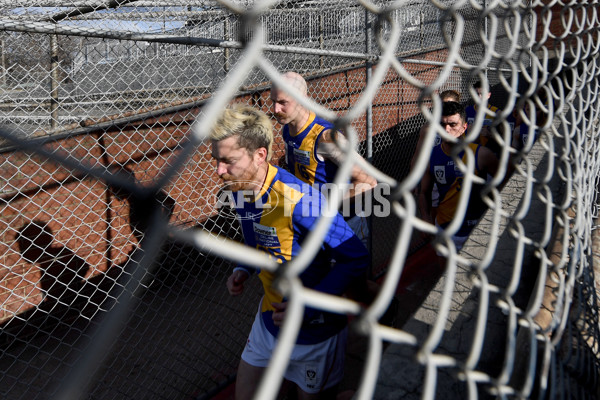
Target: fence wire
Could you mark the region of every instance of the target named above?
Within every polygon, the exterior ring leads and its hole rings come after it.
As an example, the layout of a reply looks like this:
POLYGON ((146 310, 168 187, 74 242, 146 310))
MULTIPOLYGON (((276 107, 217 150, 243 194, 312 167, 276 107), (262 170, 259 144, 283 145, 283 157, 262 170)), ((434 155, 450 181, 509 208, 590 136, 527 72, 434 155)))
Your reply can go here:
MULTIPOLYGON (((341 386, 362 398, 596 398, 599 394, 597 257, 599 163, 598 2, 502 0, 310 1, 180 1, 16 0, 0 3, 0 304, 0 395, 8 399, 210 398, 231 383, 260 297, 259 283, 253 280, 242 299, 229 297, 224 284, 235 262, 262 259, 240 243, 241 231, 232 211, 218 207, 219 183, 205 139, 221 109, 234 102, 245 102, 271 114, 270 87, 285 71, 297 71, 307 79, 313 110, 337 122, 369 162, 378 181, 390 186, 388 214, 371 217, 371 277, 382 284, 377 299, 369 307, 344 298, 320 297, 297 284, 295 278, 310 261, 311 247, 280 278, 294 304, 287 319, 299 321, 304 304, 348 314, 354 331, 367 342, 359 372, 341 386), (458 227, 441 228, 425 222, 418 212, 416 190, 429 160, 428 146, 418 147, 420 127, 429 125, 424 141, 431 144, 437 134, 447 138, 439 122, 440 91, 457 90, 463 103, 480 105, 466 140, 471 143, 489 125, 502 164, 484 188, 487 211, 459 253, 450 239, 458 227), (395 297, 402 304, 392 327, 377 323, 395 297), (477 81, 491 90, 488 115, 472 84, 477 81), (520 122, 530 128, 520 146, 511 146, 511 134, 520 122)), ((255 398, 275 398, 295 335, 288 322, 255 398)), ((476 180, 472 153, 465 164, 457 161, 468 183, 476 180)), ((322 224, 308 239, 317 247, 328 226, 322 224)), ((280 135, 276 134, 275 160, 284 153, 280 135)), ((457 220, 464 216, 468 193, 462 195, 457 220)))

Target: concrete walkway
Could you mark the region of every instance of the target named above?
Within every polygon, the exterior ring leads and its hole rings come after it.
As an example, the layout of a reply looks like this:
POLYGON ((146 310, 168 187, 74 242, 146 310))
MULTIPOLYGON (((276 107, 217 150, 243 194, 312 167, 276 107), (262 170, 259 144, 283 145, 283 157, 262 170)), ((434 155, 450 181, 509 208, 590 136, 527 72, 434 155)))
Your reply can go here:
MULTIPOLYGON (((445 273, 426 297, 423 303, 401 327, 402 331, 413 335, 417 340, 417 346, 391 344, 384 351, 373 398, 378 399, 410 400, 422 398, 425 390, 440 399, 463 399, 469 397, 469 390, 475 390, 480 398, 490 398, 491 382, 485 382, 485 375, 493 379, 503 373, 508 338, 516 339, 516 329, 510 326, 508 312, 499 306, 505 304, 502 294, 515 276, 518 283, 516 292, 509 298, 515 306, 523 309, 527 306, 538 271, 539 261, 534 255, 534 246, 524 246, 522 263, 518 263, 518 243, 509 229, 509 221, 503 217, 500 221, 497 243, 490 243, 490 234, 493 228, 493 210, 488 210, 459 254, 468 261, 450 271, 455 275, 452 282, 447 282, 451 266, 447 267, 445 273), (493 251, 493 258, 485 270, 476 269, 489 251, 493 251), (450 300, 447 316, 442 315, 440 311, 444 297, 450 300), (472 365, 471 387, 467 383, 467 365, 472 365), (500 290, 482 290, 483 279, 486 284, 485 288, 497 288, 500 290), (438 339, 435 327, 439 325, 442 329, 438 339), (482 335, 475 335, 479 326, 483 326, 482 335), (430 374, 425 373, 427 365, 433 368, 430 374), (429 351, 424 349, 425 342, 431 346, 429 351)), ((535 242, 543 236, 546 206, 534 195, 523 222, 523 234, 535 242)), ((512 216, 520 203, 526 182, 522 176, 515 174, 502 190, 502 208, 512 216)), ((540 173, 544 173, 547 162, 542 149, 538 142, 531 154, 540 173)), ((549 182, 556 202, 560 200, 560 182, 549 182)))

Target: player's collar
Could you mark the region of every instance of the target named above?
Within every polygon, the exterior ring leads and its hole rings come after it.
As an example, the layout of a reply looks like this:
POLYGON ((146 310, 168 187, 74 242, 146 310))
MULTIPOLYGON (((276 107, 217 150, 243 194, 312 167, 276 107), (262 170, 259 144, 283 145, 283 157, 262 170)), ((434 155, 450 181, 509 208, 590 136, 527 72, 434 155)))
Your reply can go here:
POLYGON ((254 201, 259 198, 260 198, 269 190, 278 171, 277 168, 267 163, 267 169, 263 184, 258 194, 255 196, 254 201))
POLYGON ((299 131, 299 132, 303 132, 315 119, 316 118, 316 114, 314 112, 310 111, 307 119, 305 123, 299 131))

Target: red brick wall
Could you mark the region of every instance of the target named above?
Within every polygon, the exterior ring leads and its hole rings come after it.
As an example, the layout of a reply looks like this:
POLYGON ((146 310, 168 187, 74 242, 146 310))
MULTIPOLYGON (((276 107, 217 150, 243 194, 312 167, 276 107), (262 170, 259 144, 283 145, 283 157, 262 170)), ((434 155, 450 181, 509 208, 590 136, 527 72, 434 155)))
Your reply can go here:
MULTIPOLYGON (((559 38, 558 40, 562 41, 570 35, 575 34, 582 29, 588 30, 593 27, 589 24, 596 22, 590 18, 590 15, 595 15, 596 5, 583 5, 575 9, 573 6, 567 7, 557 4, 551 5, 547 4, 544 6, 536 6, 533 11, 537 18, 536 40, 550 50, 554 48, 556 41, 553 37, 545 34, 546 27, 548 27, 553 36, 559 38), (584 16, 584 9, 587 9, 587 22, 584 16)), ((594 30, 591 30, 592 37, 595 38, 597 34, 594 30)), ((551 4, 556 2, 545 1, 551 4)), ((593 28, 597 29, 597 26, 593 28)))

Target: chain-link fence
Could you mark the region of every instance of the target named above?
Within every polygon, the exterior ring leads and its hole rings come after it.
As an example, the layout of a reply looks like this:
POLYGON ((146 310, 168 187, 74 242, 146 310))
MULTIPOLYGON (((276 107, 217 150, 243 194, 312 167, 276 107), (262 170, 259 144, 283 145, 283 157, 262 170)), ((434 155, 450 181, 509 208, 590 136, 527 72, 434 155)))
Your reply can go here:
MULTIPOLYGON (((224 285, 233 263, 243 256, 225 246, 242 238, 235 218, 218 208, 219 180, 212 164, 210 147, 201 140, 214 112, 230 102, 245 102, 271 113, 270 86, 276 72, 297 71, 307 79, 311 99, 341 117, 349 134, 356 131, 360 152, 378 169, 378 181, 391 185, 391 214, 372 218, 371 277, 382 282, 381 301, 365 309, 345 307, 371 341, 401 343, 420 356, 407 359, 406 365, 427 368, 430 374, 405 382, 398 376, 396 386, 424 397, 432 396, 437 367, 452 368, 454 381, 470 383, 468 395, 557 397, 597 395, 598 331, 591 237, 597 210, 597 62, 595 5, 514 1, 263 1, 48 1, 4 3, 0 8, 2 150, 0 154, 0 244, 3 263, 0 271, 2 396, 6 398, 207 398, 232 382, 261 293, 257 281, 243 298, 230 298, 224 285), (472 83, 479 81, 491 89, 492 129, 504 149, 503 167, 489 185, 490 227, 483 235, 490 244, 479 258, 467 263, 465 254, 454 255, 446 231, 416 218, 414 191, 426 164, 410 169, 422 125, 440 126, 435 116, 437 93, 449 89, 460 92, 462 103, 471 104, 477 99, 472 83), (423 248, 445 256, 446 279, 458 267, 465 267, 472 284, 503 296, 477 315, 478 330, 498 308, 529 330, 530 353, 499 358, 502 370, 478 369, 473 354, 466 362, 456 353, 435 353, 447 303, 453 299, 452 289, 443 292, 438 316, 424 340, 397 324, 391 332, 372 321, 398 292, 398 279, 418 269, 423 248), (502 216, 530 256, 515 262, 513 272, 538 260, 541 272, 520 285, 518 277, 489 289, 486 272, 498 257, 494 243, 502 216), (529 173, 543 157, 532 157, 533 139, 512 151, 502 127, 527 105, 547 116, 534 147, 550 158, 545 175, 529 173), (563 232, 538 238, 520 229, 524 214, 532 208, 532 199, 542 198, 542 230, 563 232), (523 180, 513 196, 521 205, 513 209, 500 202, 499 184, 514 162, 514 176, 523 180), (558 181, 560 195, 550 196, 549 182, 558 181), (539 321, 540 309, 548 309, 549 319, 539 321), (550 238, 559 238, 563 249, 559 252, 550 238), (528 301, 512 301, 515 290, 528 301), (554 297, 542 296, 545 284, 554 297)), ((374 397, 377 376, 366 374, 359 388, 360 398, 374 397)), ((497 352, 518 348, 517 331, 512 328, 497 352)), ((378 371, 375 344, 364 371, 378 371)), ((284 154, 280 136, 276 134, 275 160, 284 154)), ((475 334, 470 354, 482 353, 475 334)), ((479 132, 483 123, 479 120, 469 132, 479 132)), ((273 396, 266 385, 260 395, 273 396)))

